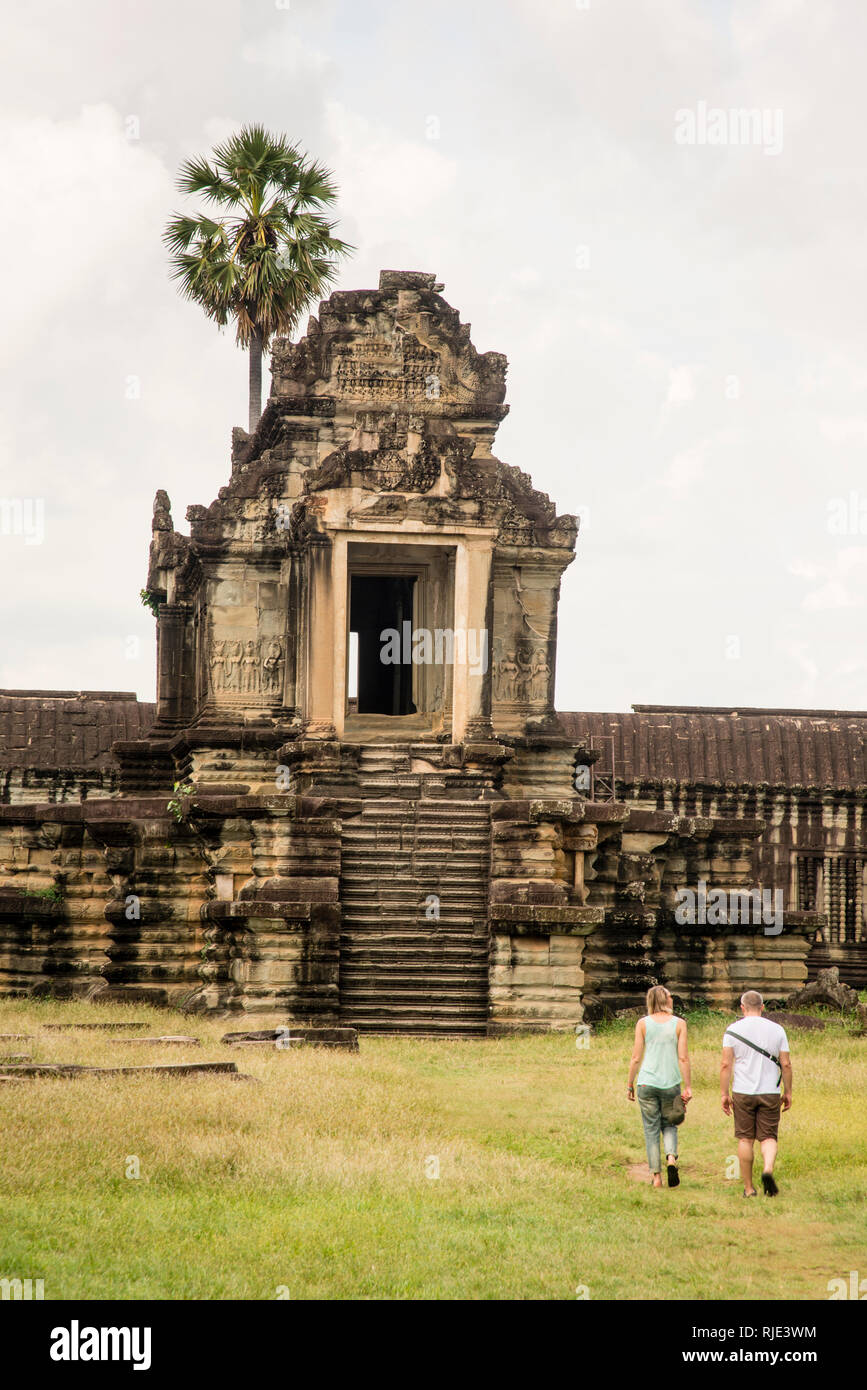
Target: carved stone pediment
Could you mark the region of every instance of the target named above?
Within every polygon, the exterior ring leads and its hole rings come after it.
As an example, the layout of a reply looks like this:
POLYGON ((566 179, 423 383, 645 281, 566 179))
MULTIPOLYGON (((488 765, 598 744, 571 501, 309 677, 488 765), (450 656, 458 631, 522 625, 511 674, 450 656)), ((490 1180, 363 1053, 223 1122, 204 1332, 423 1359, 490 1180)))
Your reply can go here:
POLYGON ((273 396, 284 401, 314 395, 383 408, 411 403, 421 414, 448 414, 453 407, 469 408, 473 413, 487 414, 503 406, 507 360, 501 353, 479 354, 470 342, 470 329, 440 295, 434 274, 384 271, 378 289, 336 293, 320 305, 319 316, 310 319, 306 336, 297 345, 279 338, 272 351, 273 396))
POLYGON ((328 455, 318 467, 308 470, 304 478, 304 490, 308 493, 343 487, 360 487, 377 493, 404 492, 426 494, 444 479, 443 489, 448 492, 460 487, 460 476, 472 452, 472 442, 460 437, 447 422, 438 421, 435 426, 425 418, 404 414, 384 414, 359 412, 351 440, 328 455))

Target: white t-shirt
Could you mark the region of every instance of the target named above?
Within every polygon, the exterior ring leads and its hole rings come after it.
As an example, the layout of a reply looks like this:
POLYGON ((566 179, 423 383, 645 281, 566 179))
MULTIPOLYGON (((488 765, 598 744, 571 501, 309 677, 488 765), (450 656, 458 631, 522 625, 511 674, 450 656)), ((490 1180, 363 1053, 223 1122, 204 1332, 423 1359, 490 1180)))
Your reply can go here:
MULTIPOLYGON (((768 1094, 779 1091, 780 1071, 776 1064, 739 1040, 726 1031, 723 1040, 723 1047, 732 1047, 734 1054, 732 1091, 743 1094, 768 1094)), ((785 1031, 780 1025, 760 1015, 753 1015, 741 1018, 732 1026, 735 1032, 755 1043, 778 1058, 781 1051, 789 1052, 789 1045, 785 1031)))

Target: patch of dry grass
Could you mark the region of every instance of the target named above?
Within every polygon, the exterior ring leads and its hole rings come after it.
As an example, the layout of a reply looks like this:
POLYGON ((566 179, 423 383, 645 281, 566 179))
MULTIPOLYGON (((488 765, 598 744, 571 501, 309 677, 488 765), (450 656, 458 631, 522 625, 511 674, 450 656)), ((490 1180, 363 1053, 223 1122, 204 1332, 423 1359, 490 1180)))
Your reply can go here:
POLYGON ((231 1059, 255 1084, 220 1076, 41 1079, 0 1086, 2 1228, 0 1276, 44 1279, 46 1298, 274 1298, 281 1288, 295 1298, 572 1298, 581 1284, 596 1298, 827 1298, 827 1280, 867 1267, 867 1136, 863 1105, 867 1076, 867 1044, 836 1029, 792 1037, 796 1106, 783 1120, 778 1199, 743 1202, 738 1181, 725 1177, 735 1148, 730 1123, 719 1111, 717 1071, 723 1016, 692 1019, 695 1097, 682 1133, 682 1186, 671 1193, 636 1184, 627 1170, 644 1156, 639 1114, 623 1098, 632 1029, 619 1025, 600 1032, 585 1051, 567 1033, 487 1042, 362 1039, 359 1055, 327 1050, 231 1050, 218 1042, 228 1025, 137 1007, 122 1010, 75 1004, 9 1000, 0 1004, 0 1032, 32 1032, 32 1044, 8 1044, 36 1060, 106 1065, 231 1059), (109 1017, 147 1023, 150 1033, 189 1032, 201 1038, 200 1047, 118 1046, 106 1032, 44 1032, 47 1021, 106 1021, 109 1017))

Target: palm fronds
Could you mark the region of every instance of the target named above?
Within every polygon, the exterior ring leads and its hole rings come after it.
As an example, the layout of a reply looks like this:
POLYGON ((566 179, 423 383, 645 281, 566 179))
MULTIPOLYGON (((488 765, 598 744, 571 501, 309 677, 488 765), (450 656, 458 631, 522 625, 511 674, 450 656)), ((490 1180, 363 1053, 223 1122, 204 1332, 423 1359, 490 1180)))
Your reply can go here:
POLYGON ((184 161, 177 184, 184 195, 202 197, 211 210, 207 213, 175 215, 163 232, 170 257, 170 272, 185 297, 198 303, 221 326, 234 319, 238 344, 264 351, 275 334, 292 334, 308 304, 320 297, 336 277, 339 259, 355 249, 334 235, 334 224, 325 216, 338 193, 331 172, 281 135, 273 136, 260 125, 247 126, 214 149, 211 160, 201 158, 184 161))

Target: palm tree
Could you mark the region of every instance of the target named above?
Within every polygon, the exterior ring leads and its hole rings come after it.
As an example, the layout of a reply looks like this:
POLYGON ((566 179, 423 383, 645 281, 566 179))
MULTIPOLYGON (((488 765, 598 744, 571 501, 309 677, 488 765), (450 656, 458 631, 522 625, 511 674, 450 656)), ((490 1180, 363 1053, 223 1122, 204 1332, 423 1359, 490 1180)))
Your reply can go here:
POLYGON ((185 297, 198 303, 222 328, 231 317, 236 321, 236 342, 249 349, 249 431, 255 430, 261 415, 262 356, 275 334, 292 334, 307 304, 319 297, 336 276, 339 257, 355 248, 336 238, 324 213, 338 194, 331 173, 281 136, 272 136, 261 125, 248 126, 213 150, 212 163, 203 158, 183 162, 177 183, 181 193, 201 196, 214 207, 214 215, 175 215, 163 235, 171 253, 171 272, 185 297))

